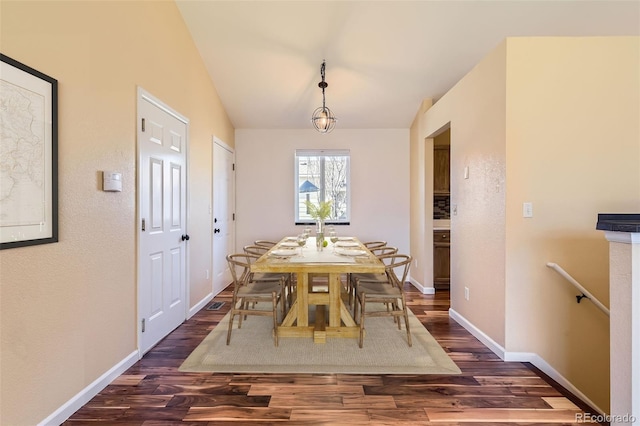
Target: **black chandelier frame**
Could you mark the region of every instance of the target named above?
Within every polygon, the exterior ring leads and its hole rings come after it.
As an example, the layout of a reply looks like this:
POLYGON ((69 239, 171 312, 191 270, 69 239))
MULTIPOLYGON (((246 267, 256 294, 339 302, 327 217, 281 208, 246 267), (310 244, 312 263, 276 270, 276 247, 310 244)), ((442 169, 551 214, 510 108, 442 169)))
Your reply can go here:
POLYGON ((323 60, 320 71, 321 75, 321 80, 318 84, 322 91, 322 106, 314 110, 311 121, 315 129, 321 133, 330 133, 335 127, 337 120, 332 111, 326 106, 325 97, 325 90, 328 86, 328 84, 325 80, 326 61, 323 60))

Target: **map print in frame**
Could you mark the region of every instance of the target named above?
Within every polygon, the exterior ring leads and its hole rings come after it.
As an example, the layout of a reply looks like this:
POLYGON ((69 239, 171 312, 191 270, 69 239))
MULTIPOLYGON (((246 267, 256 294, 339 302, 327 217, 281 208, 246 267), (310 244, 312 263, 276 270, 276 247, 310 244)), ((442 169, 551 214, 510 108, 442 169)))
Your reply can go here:
POLYGON ((0 249, 4 249, 58 242, 57 148, 57 80, 46 75, 0 53, 0 249))

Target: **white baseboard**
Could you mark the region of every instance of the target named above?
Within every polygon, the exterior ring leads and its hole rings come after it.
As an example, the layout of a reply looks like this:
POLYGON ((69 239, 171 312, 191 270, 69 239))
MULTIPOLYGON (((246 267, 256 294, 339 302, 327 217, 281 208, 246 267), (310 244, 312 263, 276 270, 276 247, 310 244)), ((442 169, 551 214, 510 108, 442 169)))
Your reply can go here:
POLYGON ((449 316, 462 326, 486 346, 493 352, 503 360, 505 360, 505 352, 504 348, 483 332, 461 315, 451 308, 449 310, 449 316))
POLYGON ((433 287, 426 287, 422 285, 422 284, 410 277, 409 282, 415 287, 423 294, 435 294, 435 288, 433 287))
POLYGON ((500 345, 483 332, 461 315, 451 308, 448 315, 468 331, 504 361, 509 362, 527 362, 532 364, 551 378, 591 407, 595 409, 600 415, 606 415, 605 411, 600 408, 546 361, 536 353, 524 352, 508 352, 500 345))
POLYGON ((195 305, 189 309, 187 319, 189 319, 207 305, 214 297, 213 293, 209 293, 200 301, 195 305))
POLYGON ((139 359, 137 349, 130 354, 85 388, 60 407, 37 425, 41 426, 60 425, 74 413, 88 402, 115 379, 123 373, 130 367, 136 363, 139 359))
MULTIPOLYGON (((140 359, 138 350, 136 350, 122 360, 84 389, 60 407, 53 413, 39 423, 38 426, 42 426, 59 425, 67 419, 96 395, 116 378, 137 362, 140 359)), ((206 306, 214 297, 213 292, 204 297, 201 301, 189 309, 188 314, 189 319, 196 313, 206 306)))

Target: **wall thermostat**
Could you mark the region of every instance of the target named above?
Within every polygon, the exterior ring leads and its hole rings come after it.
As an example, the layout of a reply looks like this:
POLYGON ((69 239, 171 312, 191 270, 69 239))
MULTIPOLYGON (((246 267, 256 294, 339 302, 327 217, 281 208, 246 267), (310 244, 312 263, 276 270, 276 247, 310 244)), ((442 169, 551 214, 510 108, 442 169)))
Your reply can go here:
POLYGON ((107 171, 103 171, 103 191, 110 192, 122 192, 122 174, 117 172, 107 171))

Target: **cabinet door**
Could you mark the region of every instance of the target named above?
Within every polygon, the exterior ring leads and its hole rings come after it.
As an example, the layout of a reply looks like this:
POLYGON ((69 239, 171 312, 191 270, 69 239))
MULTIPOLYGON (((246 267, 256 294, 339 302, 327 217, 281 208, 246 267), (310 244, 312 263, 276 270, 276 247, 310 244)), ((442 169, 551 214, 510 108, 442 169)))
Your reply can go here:
POLYGON ((449 194, 450 190, 450 146, 434 146, 434 194, 449 194))
POLYGON ((434 231, 434 261, 433 265, 434 269, 434 285, 435 289, 449 289, 450 283, 450 231, 434 231))

